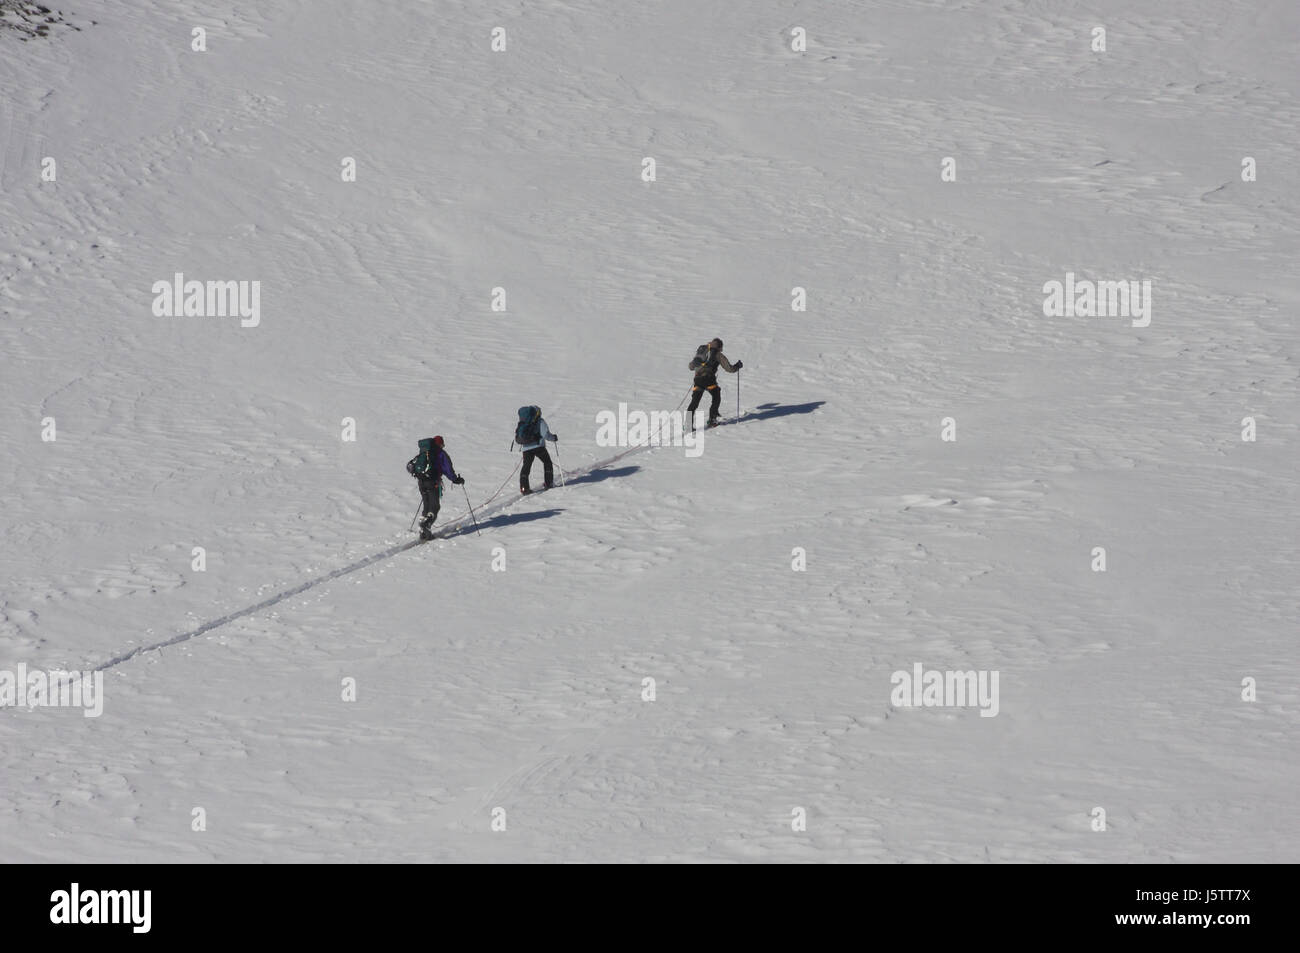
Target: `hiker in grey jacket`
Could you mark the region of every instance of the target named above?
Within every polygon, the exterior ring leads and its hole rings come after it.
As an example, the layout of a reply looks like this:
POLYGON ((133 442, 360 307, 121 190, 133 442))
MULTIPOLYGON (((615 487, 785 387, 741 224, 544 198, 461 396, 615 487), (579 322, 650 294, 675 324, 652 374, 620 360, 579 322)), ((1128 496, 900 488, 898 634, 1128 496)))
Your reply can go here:
POLYGON ((723 341, 719 338, 715 338, 710 343, 700 346, 689 367, 695 374, 692 390, 692 396, 687 412, 691 428, 694 429, 695 413, 706 390, 711 393, 711 404, 709 412, 708 426, 715 426, 718 420, 721 394, 716 375, 719 367, 730 373, 735 373, 743 367, 743 362, 738 360, 733 366, 723 354, 723 341))

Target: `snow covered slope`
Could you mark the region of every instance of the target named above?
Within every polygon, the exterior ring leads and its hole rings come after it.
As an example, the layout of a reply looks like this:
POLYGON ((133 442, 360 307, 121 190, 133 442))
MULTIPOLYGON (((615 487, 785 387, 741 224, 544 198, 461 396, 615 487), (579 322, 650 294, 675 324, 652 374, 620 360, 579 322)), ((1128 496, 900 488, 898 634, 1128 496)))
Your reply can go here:
MULTIPOLYGON (((1300 858, 1300 762, 1297 309, 1300 305, 1300 13, 1292 2, 781 2, 291 3, 140 2, 83 4, 45 38, 0 29, 0 670, 104 667, 103 715, 62 708, 0 709, 0 861, 658 861, 1294 861, 1300 858), (509 446, 518 405, 541 404, 570 471, 615 457, 595 441, 600 410, 671 410, 684 396, 694 346, 717 334, 745 365, 739 401, 755 415, 706 435, 698 458, 670 446, 629 454, 554 491, 482 513, 473 529, 408 549, 416 492, 403 467, 420 437, 442 434, 474 504, 514 487, 509 446), (178 274, 200 281, 261 282, 256 327, 235 316, 156 316, 153 286, 178 274), (891 678, 922 669, 999 673, 998 712, 899 705, 891 678), (1045 283, 1150 280, 1151 319, 1044 315, 1045 283)), ((466 495, 449 486, 440 525, 464 514, 466 495)), ((736 377, 722 374, 724 413, 736 412, 736 377)))

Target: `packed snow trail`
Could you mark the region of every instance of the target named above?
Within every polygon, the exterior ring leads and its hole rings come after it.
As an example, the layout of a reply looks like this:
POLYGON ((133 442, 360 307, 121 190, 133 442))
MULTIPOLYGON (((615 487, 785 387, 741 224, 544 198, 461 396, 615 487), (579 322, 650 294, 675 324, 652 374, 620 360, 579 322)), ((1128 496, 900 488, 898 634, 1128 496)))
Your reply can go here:
MULTIPOLYGON (((180 644, 237 620, 262 611, 324 583, 334 580, 429 542, 417 538, 387 548, 350 564, 309 580, 257 603, 206 622, 196 628, 156 643, 135 647, 96 666, 90 671, 100 672, 124 663, 141 654, 180 644)), ((514 494, 496 503, 490 502, 504 491, 518 469, 517 464, 515 470, 502 486, 478 508, 455 519, 433 534, 433 539, 449 539, 475 530, 476 517, 480 526, 491 517, 506 510, 524 498, 524 494, 514 494)), ((817 401, 798 405, 779 405, 765 404, 734 417, 725 419, 723 423, 737 423, 793 414, 813 413, 823 402, 817 401)), ((551 491, 562 490, 574 481, 606 468, 633 454, 660 446, 654 442, 629 447, 606 459, 569 471, 562 470, 565 486, 557 486, 551 491)), ((662 426, 655 436, 661 437, 662 426)), ((530 497, 544 491, 535 491, 530 497)))

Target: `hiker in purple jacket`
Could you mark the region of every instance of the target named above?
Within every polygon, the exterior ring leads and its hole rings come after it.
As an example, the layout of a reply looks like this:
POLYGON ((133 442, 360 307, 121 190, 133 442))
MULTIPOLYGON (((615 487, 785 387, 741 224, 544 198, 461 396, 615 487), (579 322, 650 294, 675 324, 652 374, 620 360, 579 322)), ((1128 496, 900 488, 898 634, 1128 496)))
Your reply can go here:
POLYGON ((445 476, 458 486, 465 483, 464 479, 456 473, 450 458, 444 449, 444 441, 442 436, 421 439, 418 443, 420 453, 407 464, 408 472, 417 478, 423 504, 423 518, 420 523, 420 540, 432 539, 431 527, 439 511, 442 491, 442 477, 445 476))

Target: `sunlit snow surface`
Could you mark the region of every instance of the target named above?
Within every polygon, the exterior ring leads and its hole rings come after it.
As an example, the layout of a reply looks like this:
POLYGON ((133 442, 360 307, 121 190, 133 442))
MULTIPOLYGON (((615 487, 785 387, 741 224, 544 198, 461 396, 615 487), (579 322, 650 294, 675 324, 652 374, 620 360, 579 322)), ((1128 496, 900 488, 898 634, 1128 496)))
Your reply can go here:
MULTIPOLYGON (((1300 305, 1300 9, 1294 3, 781 3, 416 2, 235 4, 168 1, 84 6, 43 39, 0 32, 0 670, 105 667, 102 717, 67 709, 0 710, 0 861, 1296 861, 1300 764, 1297 310, 1300 305), (671 410, 685 394, 695 345, 717 334, 743 364, 740 404, 757 415, 706 435, 698 458, 672 446, 625 455, 595 442, 600 410, 671 410), (442 434, 475 506, 506 487, 465 531, 407 549, 417 496, 403 464, 433 434, 442 434), (152 287, 179 272, 195 280, 261 282, 260 324, 229 317, 155 317, 152 287), (1043 285, 1066 277, 1153 283, 1150 326, 1119 316, 1045 317, 1043 285), (891 675, 925 669, 1000 673, 999 712, 894 705, 891 675), (572 484, 517 500, 510 441, 519 405, 542 405, 572 484)), ((448 485, 440 527, 466 516, 466 494, 448 485)), ((723 413, 735 414, 737 378, 723 373, 723 413)))

